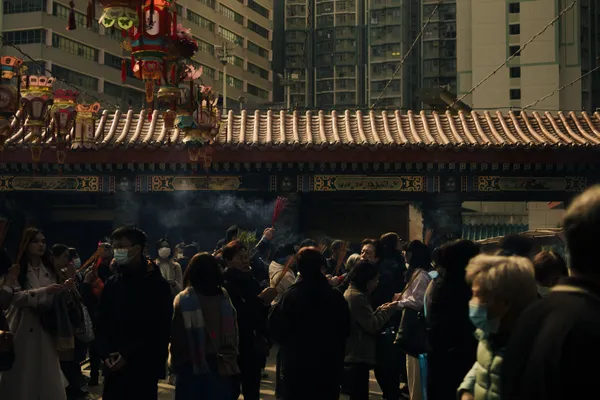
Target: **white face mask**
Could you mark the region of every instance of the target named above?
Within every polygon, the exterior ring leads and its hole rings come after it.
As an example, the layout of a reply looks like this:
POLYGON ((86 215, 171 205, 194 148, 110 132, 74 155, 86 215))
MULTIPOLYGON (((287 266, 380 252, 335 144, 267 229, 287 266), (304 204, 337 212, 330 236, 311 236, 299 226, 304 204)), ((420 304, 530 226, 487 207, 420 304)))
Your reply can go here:
POLYGON ((165 259, 169 257, 171 253, 171 252, 170 248, 161 248, 158 250, 158 254, 160 258, 165 259))

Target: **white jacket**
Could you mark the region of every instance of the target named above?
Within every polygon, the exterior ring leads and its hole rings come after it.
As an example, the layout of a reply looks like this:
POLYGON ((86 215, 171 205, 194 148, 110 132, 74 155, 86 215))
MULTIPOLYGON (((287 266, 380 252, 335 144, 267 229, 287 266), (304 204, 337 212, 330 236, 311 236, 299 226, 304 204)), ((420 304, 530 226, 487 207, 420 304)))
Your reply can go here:
POLYGON ((272 305, 276 304, 280 301, 284 294, 296 281, 296 276, 294 272, 290 269, 287 270, 284 277, 281 280, 281 275, 285 267, 282 265, 274 261, 273 260, 269 266, 270 286, 276 288, 278 293, 274 300, 273 299, 272 305))

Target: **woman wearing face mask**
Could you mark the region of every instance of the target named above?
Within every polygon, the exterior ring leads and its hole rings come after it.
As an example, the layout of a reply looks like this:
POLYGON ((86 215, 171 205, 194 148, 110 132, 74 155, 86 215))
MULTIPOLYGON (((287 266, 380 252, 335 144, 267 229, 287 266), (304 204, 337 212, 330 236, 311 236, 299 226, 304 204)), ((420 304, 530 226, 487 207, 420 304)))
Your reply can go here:
POLYGON ((467 282, 471 285, 472 297, 469 306, 469 313, 471 320, 477 329, 475 334, 479 340, 476 362, 464 379, 458 390, 458 399, 463 400, 498 400, 502 398, 500 391, 501 384, 500 377, 503 356, 511 331, 520 315, 537 297, 537 292, 533 266, 527 258, 513 256, 509 257, 500 256, 480 255, 471 260, 467 268, 466 275, 467 282))
POLYGON ((369 396, 369 371, 375 366, 376 346, 377 335, 394 314, 396 310, 396 302, 383 304, 374 311, 368 298, 378 285, 379 279, 379 267, 367 261, 360 261, 353 268, 349 276, 350 285, 344 295, 350 309, 351 319, 351 333, 346 344, 346 372, 344 388, 349 392, 351 400, 367 400, 369 396))
MULTIPOLYGON (((69 399, 74 399, 86 396, 87 392, 81 390, 83 379, 80 363, 85 359, 85 353, 88 346, 76 337, 74 339, 74 358, 70 360, 61 361, 61 368, 69 383, 67 390, 67 395, 69 399)), ((54 244, 51 249, 55 269, 60 270, 65 278, 75 278, 77 269, 73 261, 74 254, 78 258, 76 250, 63 244, 54 244)), ((83 302, 79 294, 75 297, 82 302, 81 307, 83 307, 83 302)))
POLYGON ((167 239, 160 239, 157 245, 158 251, 158 256, 156 263, 159 267, 162 275, 169 283, 174 296, 178 294, 182 290, 183 282, 182 270, 180 264, 171 257, 172 253, 171 246, 167 239))
POLYGON ((50 307, 54 296, 70 288, 75 288, 72 280, 62 281, 60 270, 53 266, 50 254, 46 250, 46 238, 42 232, 34 228, 28 228, 25 232, 21 243, 22 255, 10 272, 5 283, 13 294, 6 314, 14 337, 16 359, 12 369, 0 374, 0 399, 23 400, 37 399, 52 400, 66 400, 65 387, 67 383, 62 376, 56 342, 53 336, 42 327, 40 313, 43 308, 50 307))

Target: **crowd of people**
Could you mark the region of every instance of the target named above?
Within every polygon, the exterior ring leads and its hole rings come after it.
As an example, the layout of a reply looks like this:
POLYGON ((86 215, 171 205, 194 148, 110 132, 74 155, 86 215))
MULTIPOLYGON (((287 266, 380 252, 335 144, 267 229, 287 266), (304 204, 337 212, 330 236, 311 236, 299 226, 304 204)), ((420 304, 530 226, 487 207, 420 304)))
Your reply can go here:
POLYGON ((284 243, 273 228, 266 229, 257 245, 249 248, 238 239, 239 229, 232 226, 213 252, 199 252, 195 245, 173 245, 165 238, 156 244, 156 259, 150 259, 146 234, 136 227, 121 227, 83 264, 76 250, 60 243, 48 248, 43 231, 28 227, 13 262, 4 250, 0 258, 0 398, 15 400, 60 400, 86 397, 82 387, 103 384, 103 400, 157 399, 158 381, 166 378, 175 385, 175 399, 259 400, 262 372, 270 352, 277 350, 276 397, 287 400, 335 400, 345 393, 352 400, 369 400, 369 380, 372 369, 386 400, 409 398, 413 400, 479 400, 574 399, 595 397, 596 356, 600 356, 600 268, 596 266, 595 241, 600 234, 600 187, 593 187, 575 199, 566 212, 563 225, 568 247, 569 266, 557 251, 534 252, 533 243, 521 236, 507 236, 493 254, 482 254, 478 245, 464 239, 450 239, 434 250, 418 239, 405 244, 396 233, 386 233, 378 239, 363 239, 359 253, 350 254, 350 246, 339 240, 326 245, 307 239, 299 243, 284 243), (83 377, 80 362, 89 355, 90 378, 83 377))

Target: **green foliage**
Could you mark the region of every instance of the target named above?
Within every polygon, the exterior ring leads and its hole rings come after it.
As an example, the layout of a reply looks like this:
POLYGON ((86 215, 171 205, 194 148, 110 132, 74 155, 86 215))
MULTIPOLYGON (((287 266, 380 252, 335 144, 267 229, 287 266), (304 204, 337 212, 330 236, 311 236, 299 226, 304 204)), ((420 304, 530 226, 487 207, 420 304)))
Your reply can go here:
POLYGON ((258 241, 256 231, 248 231, 240 230, 236 239, 245 245, 247 249, 253 249, 256 245, 258 241))

